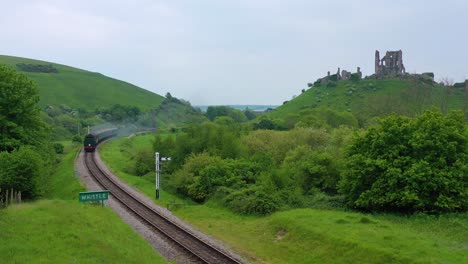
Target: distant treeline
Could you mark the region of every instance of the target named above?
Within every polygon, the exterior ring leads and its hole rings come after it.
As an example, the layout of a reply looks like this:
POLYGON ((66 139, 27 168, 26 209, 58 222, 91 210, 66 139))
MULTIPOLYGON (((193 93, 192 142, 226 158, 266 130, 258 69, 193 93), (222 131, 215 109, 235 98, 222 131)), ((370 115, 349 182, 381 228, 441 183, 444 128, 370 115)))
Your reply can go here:
POLYGON ((19 63, 15 65, 22 71, 27 72, 32 72, 51 73, 58 73, 58 70, 50 64, 49 65, 33 64, 32 64, 19 63))

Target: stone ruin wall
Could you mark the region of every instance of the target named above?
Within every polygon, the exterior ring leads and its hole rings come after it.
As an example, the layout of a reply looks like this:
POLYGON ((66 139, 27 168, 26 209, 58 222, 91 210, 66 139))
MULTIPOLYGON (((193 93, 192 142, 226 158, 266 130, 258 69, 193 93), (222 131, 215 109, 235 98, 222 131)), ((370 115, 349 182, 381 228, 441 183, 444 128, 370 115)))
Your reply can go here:
POLYGON ((406 74, 405 68, 403 63, 402 52, 401 50, 395 51, 387 51, 384 57, 380 58, 380 54, 378 50, 376 50, 375 55, 375 75, 379 78, 390 76, 400 76, 406 74))

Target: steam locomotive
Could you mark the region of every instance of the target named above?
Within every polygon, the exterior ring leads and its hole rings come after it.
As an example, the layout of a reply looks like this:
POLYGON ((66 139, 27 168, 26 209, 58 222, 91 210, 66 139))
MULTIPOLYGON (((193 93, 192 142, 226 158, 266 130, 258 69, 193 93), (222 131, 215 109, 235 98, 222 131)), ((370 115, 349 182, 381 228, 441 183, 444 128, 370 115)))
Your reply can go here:
POLYGON ((117 135, 118 129, 116 128, 108 128, 110 129, 106 129, 87 134, 84 139, 84 148, 86 152, 94 152, 97 145, 104 140, 113 137, 117 135))

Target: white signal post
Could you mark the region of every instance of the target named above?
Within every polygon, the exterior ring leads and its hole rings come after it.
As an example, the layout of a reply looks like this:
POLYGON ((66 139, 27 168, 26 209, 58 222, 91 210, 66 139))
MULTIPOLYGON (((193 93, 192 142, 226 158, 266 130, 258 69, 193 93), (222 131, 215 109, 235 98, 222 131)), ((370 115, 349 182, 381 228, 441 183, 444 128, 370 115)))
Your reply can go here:
POLYGON ((160 199, 160 162, 163 161, 169 161, 172 159, 169 157, 160 157, 160 156, 159 152, 156 152, 155 155, 155 163, 156 179, 155 183, 156 195, 156 199, 160 199))

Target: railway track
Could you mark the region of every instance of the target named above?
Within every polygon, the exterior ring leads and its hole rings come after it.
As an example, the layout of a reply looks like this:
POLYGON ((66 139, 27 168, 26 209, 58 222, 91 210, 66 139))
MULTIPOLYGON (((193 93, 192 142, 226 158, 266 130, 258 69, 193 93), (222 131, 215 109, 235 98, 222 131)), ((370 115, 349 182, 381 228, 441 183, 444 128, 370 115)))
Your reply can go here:
POLYGON ((233 257, 219 249, 200 239, 189 231, 153 209, 142 202, 136 197, 130 193, 117 182, 106 174, 95 162, 95 152, 85 153, 85 164, 91 174, 102 187, 111 191, 111 195, 145 222, 153 227, 180 246, 186 250, 196 258, 205 263, 235 263, 239 264, 243 262, 233 257))

